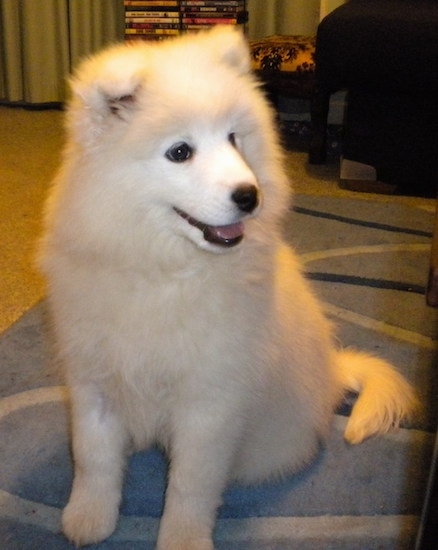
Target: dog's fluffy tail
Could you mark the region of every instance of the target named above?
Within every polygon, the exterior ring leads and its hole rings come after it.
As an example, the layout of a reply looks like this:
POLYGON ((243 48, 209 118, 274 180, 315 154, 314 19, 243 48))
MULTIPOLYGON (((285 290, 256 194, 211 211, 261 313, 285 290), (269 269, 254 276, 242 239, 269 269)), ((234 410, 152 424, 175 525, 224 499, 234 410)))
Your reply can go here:
POLYGON ((359 396, 354 406, 345 431, 344 437, 350 444, 356 444, 373 435, 388 432, 392 427, 397 427, 402 419, 410 418, 419 409, 419 404, 412 388, 402 375, 397 372, 394 367, 382 359, 371 355, 353 350, 346 349, 339 351, 337 361, 341 384, 345 390, 358 392, 359 396))

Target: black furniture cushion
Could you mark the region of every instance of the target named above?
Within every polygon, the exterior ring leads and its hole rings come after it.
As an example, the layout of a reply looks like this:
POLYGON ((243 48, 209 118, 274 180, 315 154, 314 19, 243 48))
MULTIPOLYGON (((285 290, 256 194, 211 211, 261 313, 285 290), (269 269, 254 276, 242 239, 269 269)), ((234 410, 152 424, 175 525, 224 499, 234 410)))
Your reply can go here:
POLYGON ((434 0, 350 0, 331 13, 320 23, 317 35, 316 58, 316 76, 329 89, 336 90, 347 87, 357 87, 401 92, 426 93, 438 93, 438 2, 434 0))

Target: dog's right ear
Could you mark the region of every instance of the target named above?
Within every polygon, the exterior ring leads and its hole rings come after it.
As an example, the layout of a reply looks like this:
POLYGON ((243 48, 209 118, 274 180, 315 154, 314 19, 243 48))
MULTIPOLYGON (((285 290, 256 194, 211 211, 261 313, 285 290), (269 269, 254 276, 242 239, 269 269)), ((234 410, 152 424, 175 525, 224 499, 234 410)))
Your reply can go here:
POLYGON ((251 65, 248 43, 242 31, 233 27, 232 25, 216 25, 208 32, 208 38, 211 42, 214 51, 221 61, 232 67, 241 74, 246 74, 250 71, 251 65))
POLYGON ((143 48, 135 48, 128 45, 120 45, 108 49, 84 61, 79 67, 70 81, 71 89, 73 95, 70 108, 75 114, 76 126, 75 130, 81 133, 80 139, 89 143, 102 133, 113 119, 129 120, 136 109, 138 95, 144 81, 147 62, 147 57, 143 48))

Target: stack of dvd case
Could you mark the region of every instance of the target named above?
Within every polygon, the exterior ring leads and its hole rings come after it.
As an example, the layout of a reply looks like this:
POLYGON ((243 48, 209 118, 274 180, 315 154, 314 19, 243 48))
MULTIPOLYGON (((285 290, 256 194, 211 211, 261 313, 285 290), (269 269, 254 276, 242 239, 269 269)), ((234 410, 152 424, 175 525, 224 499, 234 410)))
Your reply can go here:
POLYGON ((196 31, 213 25, 220 24, 245 25, 248 19, 248 14, 245 8, 245 0, 216 1, 210 0, 181 0, 181 23, 183 31, 196 31))
POLYGON ((129 40, 138 38, 145 39, 159 39, 168 36, 172 36, 180 34, 181 29, 180 6, 180 0, 124 0, 125 10, 125 38, 129 40))
POLYGON ((217 24, 229 24, 243 26, 248 22, 248 14, 245 0, 124 0, 125 12, 125 38, 129 40, 136 39, 156 40, 188 32, 193 32, 210 27, 217 24))

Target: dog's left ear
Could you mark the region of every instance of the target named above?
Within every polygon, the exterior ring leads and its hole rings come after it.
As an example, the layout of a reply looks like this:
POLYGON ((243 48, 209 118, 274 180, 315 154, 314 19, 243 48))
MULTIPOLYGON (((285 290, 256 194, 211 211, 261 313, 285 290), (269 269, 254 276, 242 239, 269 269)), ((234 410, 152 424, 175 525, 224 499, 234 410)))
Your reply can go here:
POLYGON ((78 141, 90 145, 108 129, 108 125, 116 121, 129 120, 136 110, 138 96, 144 82, 147 63, 147 54, 146 49, 120 45, 103 51, 84 61, 78 68, 70 82, 72 93, 72 100, 70 104, 70 111, 76 115, 70 117, 71 124, 70 129, 76 134, 78 141))
POLYGON ((135 102, 135 97, 143 81, 146 62, 143 50, 124 45, 120 45, 106 50, 88 59, 80 65, 70 82, 73 96, 81 100, 84 107, 98 112, 102 115, 109 114, 117 114, 124 110, 132 108, 135 102))
POLYGON ((107 100, 109 109, 111 113, 124 120, 135 107, 137 98, 137 90, 135 89, 129 94, 118 97, 109 97, 107 100))
POLYGON ((215 50, 219 55, 220 60, 233 67, 241 74, 245 74, 249 72, 251 67, 249 47, 247 42, 241 30, 235 28, 230 25, 224 26, 215 26, 210 32, 210 36, 216 43, 215 50))

